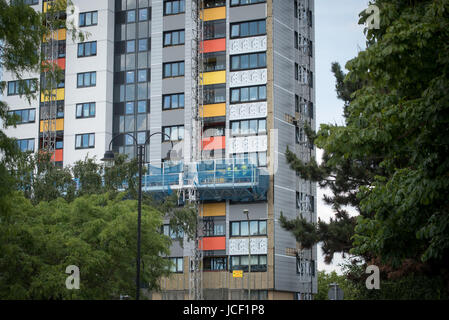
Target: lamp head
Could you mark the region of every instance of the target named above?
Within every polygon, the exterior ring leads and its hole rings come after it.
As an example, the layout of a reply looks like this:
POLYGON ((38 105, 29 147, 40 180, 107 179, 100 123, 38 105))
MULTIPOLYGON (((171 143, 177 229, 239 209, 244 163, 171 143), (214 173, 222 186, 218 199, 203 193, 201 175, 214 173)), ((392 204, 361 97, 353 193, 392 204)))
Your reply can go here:
POLYGON ((109 150, 105 152, 104 157, 100 160, 103 161, 104 161, 107 166, 112 166, 114 163, 115 157, 113 151, 109 150))

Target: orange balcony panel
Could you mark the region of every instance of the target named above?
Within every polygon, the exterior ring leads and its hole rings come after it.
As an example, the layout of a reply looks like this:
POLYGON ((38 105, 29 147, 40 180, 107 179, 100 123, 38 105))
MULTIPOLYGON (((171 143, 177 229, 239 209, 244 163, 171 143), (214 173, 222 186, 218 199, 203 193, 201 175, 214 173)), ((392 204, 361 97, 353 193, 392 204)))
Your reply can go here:
POLYGON ((199 248, 206 251, 215 250, 226 250, 226 237, 204 237, 200 243, 199 244, 199 248))
POLYGON ((58 67, 59 67, 64 70, 65 70, 66 60, 65 58, 59 58, 58 60, 57 58, 57 63, 58 67))
POLYGON ((221 39, 207 40, 203 42, 203 53, 218 52, 227 50, 226 49, 226 39, 225 38, 221 39))
POLYGON ((218 150, 225 149, 225 136, 219 136, 215 137, 211 137, 203 138, 202 145, 202 150, 218 150))
POLYGON ((63 161, 63 149, 57 149, 53 155, 51 159, 53 161, 58 162, 63 161))

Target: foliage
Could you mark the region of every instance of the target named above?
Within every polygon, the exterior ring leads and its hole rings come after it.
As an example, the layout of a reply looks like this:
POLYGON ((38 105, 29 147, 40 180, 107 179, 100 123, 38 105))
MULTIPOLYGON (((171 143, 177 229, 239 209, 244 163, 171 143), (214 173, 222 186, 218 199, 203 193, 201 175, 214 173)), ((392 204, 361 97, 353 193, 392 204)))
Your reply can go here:
POLYGON ((338 275, 334 270, 330 273, 326 273, 325 271, 318 271, 318 293, 314 296, 314 300, 329 300, 328 295, 329 288, 331 283, 337 283, 339 287, 343 292, 343 300, 354 300, 359 298, 358 293, 354 284, 347 279, 345 275, 338 275))
MULTIPOLYGON (((11 211, 1 214, 0 235, 0 275, 0 299, 116 299, 121 294, 135 295, 135 259, 137 224, 137 203, 133 200, 122 200, 122 194, 111 200, 108 194, 83 196, 70 203, 61 198, 49 202, 43 201, 34 206, 19 193, 14 193, 11 211), (80 269, 80 290, 68 290, 65 286, 66 277, 65 270, 68 265, 77 265, 80 269)), ((159 232, 162 221, 162 213, 143 204, 142 209, 142 269, 141 274, 142 282, 149 285, 150 290, 157 288, 159 276, 167 274, 168 261, 161 256, 168 254, 169 239, 159 232)))
MULTIPOLYGON (((345 125, 322 124, 317 133, 308 133, 309 139, 324 151, 322 164, 318 165, 315 159, 303 164, 289 149, 286 154, 291 167, 304 177, 318 182, 321 187, 329 187, 333 195, 324 199, 336 211, 336 217, 329 223, 305 227, 303 222, 298 221, 286 226, 295 232, 297 226, 311 232, 312 236, 300 235, 298 240, 315 237, 316 242, 322 241, 327 227, 335 241, 330 242, 326 252, 330 262, 333 252, 350 252, 384 267, 385 276, 400 272, 402 277, 389 279, 411 290, 417 282, 410 281, 414 277, 428 277, 435 275, 434 279, 448 283, 449 241, 449 173, 449 125, 449 6, 449 0, 427 1, 379 0, 372 2, 381 9, 380 29, 366 30, 367 47, 345 65, 349 73, 345 76, 336 63, 331 67, 337 79, 337 94, 344 102, 345 125), (423 264, 425 268, 409 276, 402 270, 406 262, 417 267, 423 264), (344 209, 348 205, 357 209, 359 216, 351 218, 344 209)), ((368 15, 361 13, 360 24, 365 22, 368 15)), ((434 286, 434 282, 422 280, 421 284, 434 286)))

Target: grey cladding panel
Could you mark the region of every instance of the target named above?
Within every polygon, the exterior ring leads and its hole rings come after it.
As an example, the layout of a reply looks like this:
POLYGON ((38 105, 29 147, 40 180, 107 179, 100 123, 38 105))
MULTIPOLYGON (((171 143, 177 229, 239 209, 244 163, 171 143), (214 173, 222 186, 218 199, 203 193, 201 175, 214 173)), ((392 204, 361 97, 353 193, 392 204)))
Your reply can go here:
POLYGON ((162 111, 162 126, 181 125, 185 124, 184 123, 184 109, 178 109, 174 110, 168 110, 162 111))
POLYGON ((185 28, 185 14, 179 14, 177 15, 165 16, 163 17, 163 21, 164 31, 174 30, 183 29, 185 28))
POLYGON ((179 61, 183 61, 185 58, 185 46, 183 45, 177 45, 179 46, 167 47, 163 48, 163 62, 179 61))
POLYGON ((163 94, 180 93, 184 92, 185 88, 185 78, 183 77, 180 77, 176 78, 172 78, 164 79, 163 82, 163 87, 162 92, 163 94))
POLYGON ((251 20, 264 19, 266 18, 266 3, 261 3, 263 4, 258 4, 245 6, 231 7, 229 14, 229 21, 230 23, 242 21, 247 21, 251 20))
POLYGON ((236 204, 229 204, 229 221, 246 220, 246 216, 242 213, 244 209, 249 209, 249 214, 250 220, 266 219, 268 210, 266 201, 261 203, 236 204))

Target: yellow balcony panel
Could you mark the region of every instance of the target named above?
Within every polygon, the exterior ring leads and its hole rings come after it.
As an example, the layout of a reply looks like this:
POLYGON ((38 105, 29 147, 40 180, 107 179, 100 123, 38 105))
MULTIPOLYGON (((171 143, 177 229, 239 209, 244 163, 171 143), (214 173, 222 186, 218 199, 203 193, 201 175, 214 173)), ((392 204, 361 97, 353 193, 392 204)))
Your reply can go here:
POLYGON ((64 129, 64 120, 62 117, 61 119, 51 120, 53 121, 47 120, 41 120, 40 123, 40 132, 46 131, 50 129, 52 131, 63 131, 64 129))
MULTIPOLYGON (((64 88, 60 88, 56 90, 53 90, 53 94, 56 94, 56 100, 64 100, 65 98, 65 90, 64 88)), ((41 93, 41 102, 47 102, 51 99, 50 98, 49 96, 45 96, 44 93, 41 93)))
POLYGON ((224 103, 219 103, 221 104, 217 104, 205 105, 203 107, 203 117, 217 117, 226 116, 226 104, 224 103))
POLYGON ((203 73, 203 85, 207 85, 218 84, 226 83, 226 71, 213 71, 215 72, 211 72, 203 73))
POLYGON ((43 42, 47 42, 47 38, 51 38, 51 37, 55 40, 59 41, 64 40, 66 40, 66 29, 58 29, 58 30, 53 33, 53 34, 48 36, 46 35, 43 36, 43 42))
POLYGON ((222 202, 218 203, 207 203, 203 204, 203 216, 225 216, 226 214, 226 204, 225 202, 222 202))
POLYGON ((204 21, 217 20, 226 19, 226 8, 224 5, 223 7, 219 7, 215 8, 206 9, 205 8, 203 18, 204 16, 204 21))

